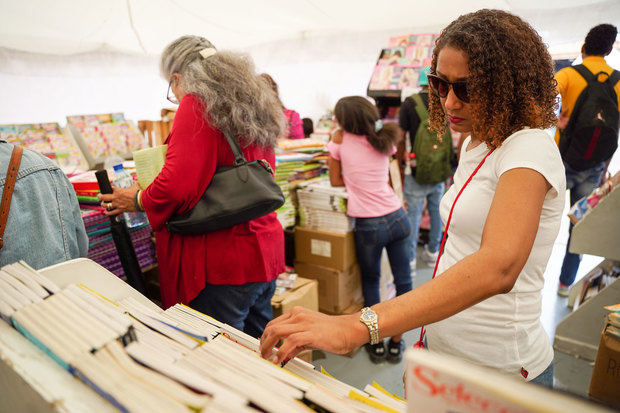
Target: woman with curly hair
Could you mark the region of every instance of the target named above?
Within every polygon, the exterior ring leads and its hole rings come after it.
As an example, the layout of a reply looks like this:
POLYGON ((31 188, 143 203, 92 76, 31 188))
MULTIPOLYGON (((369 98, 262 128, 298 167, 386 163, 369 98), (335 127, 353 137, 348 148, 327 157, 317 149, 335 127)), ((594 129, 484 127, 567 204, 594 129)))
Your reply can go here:
POLYGON ((435 269, 437 277, 410 292, 352 315, 330 317, 297 308, 268 324, 262 339, 263 356, 270 356, 270 349, 281 339, 285 339, 275 358, 276 362, 288 359, 303 348, 314 347, 342 354, 358 345, 428 325, 426 337, 429 350, 441 354, 456 356, 475 364, 491 367, 526 380, 553 386, 553 351, 540 322, 543 274, 559 229, 564 203, 565 183, 562 162, 553 138, 543 130, 555 123, 554 108, 556 94, 551 58, 539 35, 525 22, 516 16, 500 10, 481 10, 460 17, 443 30, 436 43, 429 77, 431 126, 440 136, 449 121, 453 130, 472 134, 464 143, 453 185, 441 200, 440 211, 447 228, 435 269))
POLYGON ((162 303, 165 309, 177 303, 183 303, 258 338, 272 315, 270 300, 275 289, 275 277, 284 271, 284 236, 282 228, 274 213, 232 227, 197 235, 183 235, 168 232, 166 223, 172 215, 185 213, 195 206, 209 185, 217 167, 233 165, 234 156, 224 134, 239 140, 246 160, 266 159, 275 169, 274 145, 282 130, 282 110, 279 102, 264 80, 255 73, 253 63, 248 56, 226 51, 217 51, 208 40, 197 36, 183 36, 167 46, 161 56, 161 71, 176 99, 169 98, 173 103, 180 102, 171 132, 166 141, 168 146, 164 167, 152 183, 142 191, 136 184, 130 188, 114 188, 113 194, 99 196, 109 216, 127 211, 145 210, 156 237, 162 303))

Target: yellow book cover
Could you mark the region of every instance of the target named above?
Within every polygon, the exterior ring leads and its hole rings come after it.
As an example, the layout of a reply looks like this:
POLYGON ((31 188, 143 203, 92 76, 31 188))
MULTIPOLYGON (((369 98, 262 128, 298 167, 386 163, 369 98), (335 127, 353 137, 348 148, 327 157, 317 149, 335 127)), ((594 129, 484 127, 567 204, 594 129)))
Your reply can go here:
POLYGON ((164 165, 167 148, 167 145, 158 146, 144 149, 133 152, 133 157, 135 162, 136 170, 138 178, 138 182, 141 188, 144 189, 152 182, 162 169, 164 165))

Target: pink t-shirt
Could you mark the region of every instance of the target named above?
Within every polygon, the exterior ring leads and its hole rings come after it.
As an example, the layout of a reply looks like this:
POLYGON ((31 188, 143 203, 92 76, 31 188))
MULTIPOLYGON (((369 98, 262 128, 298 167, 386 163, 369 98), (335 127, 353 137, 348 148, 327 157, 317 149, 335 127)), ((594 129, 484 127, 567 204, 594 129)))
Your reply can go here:
POLYGON ((372 147, 365 137, 344 132, 342 145, 330 142, 326 145, 331 157, 341 162, 343 179, 348 193, 347 214, 352 217, 367 218, 384 216, 401 208, 401 202, 388 183, 389 169, 389 156, 381 153, 372 147))

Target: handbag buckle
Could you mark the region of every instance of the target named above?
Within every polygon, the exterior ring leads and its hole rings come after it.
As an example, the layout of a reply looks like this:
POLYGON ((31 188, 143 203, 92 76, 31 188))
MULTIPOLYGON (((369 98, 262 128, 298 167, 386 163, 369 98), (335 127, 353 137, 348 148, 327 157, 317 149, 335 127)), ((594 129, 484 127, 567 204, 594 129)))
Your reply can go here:
POLYGON ((270 164, 264 159, 261 159, 257 160, 269 173, 273 175, 274 173, 274 172, 270 164))

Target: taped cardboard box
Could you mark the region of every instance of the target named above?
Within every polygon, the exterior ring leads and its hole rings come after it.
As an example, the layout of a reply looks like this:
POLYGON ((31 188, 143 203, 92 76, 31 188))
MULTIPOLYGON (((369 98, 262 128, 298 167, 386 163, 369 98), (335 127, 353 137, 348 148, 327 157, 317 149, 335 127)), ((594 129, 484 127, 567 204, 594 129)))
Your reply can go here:
POLYGON ((356 257, 353 233, 340 234, 316 230, 300 227, 295 227, 295 257, 297 261, 342 271, 347 270, 356 262, 356 257))
POLYGON ((301 306, 313 310, 318 311, 318 284, 316 280, 298 277, 292 289, 287 290, 281 294, 274 294, 271 300, 272 309, 274 318, 279 316, 287 312, 296 306, 301 306))
POLYGON ((295 266, 295 271, 301 276, 319 281, 318 282, 318 297, 320 311, 332 314, 340 314, 352 304, 362 301, 361 280, 359 266, 354 264, 344 271, 338 270, 304 262, 296 261, 295 266))
POLYGON ((618 409, 620 408, 620 314, 612 313, 607 316, 607 321, 602 333, 588 393, 591 398, 609 405, 618 409))

